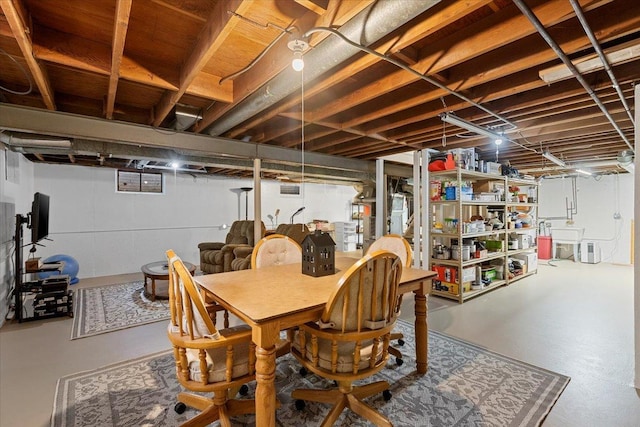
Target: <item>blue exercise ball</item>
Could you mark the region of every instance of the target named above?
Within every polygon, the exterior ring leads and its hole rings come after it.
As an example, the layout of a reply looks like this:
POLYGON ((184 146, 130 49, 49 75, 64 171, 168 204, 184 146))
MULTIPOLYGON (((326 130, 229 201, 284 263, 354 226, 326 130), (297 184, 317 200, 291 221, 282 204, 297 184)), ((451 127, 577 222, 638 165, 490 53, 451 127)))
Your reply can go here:
POLYGON ((58 254, 49 257, 43 260, 43 263, 49 263, 64 262, 64 266, 62 272, 54 271, 40 272, 38 275, 40 279, 44 279, 48 277, 61 274, 69 276, 71 285, 75 284, 80 280, 76 277, 79 271, 79 265, 77 261, 71 256, 62 254, 58 254))

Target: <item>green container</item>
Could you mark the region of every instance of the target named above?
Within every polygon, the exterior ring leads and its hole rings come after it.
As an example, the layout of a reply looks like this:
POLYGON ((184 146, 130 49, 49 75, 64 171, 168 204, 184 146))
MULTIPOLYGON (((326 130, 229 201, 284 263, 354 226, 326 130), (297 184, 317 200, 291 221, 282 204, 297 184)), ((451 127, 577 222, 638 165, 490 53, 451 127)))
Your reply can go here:
POLYGON ((500 240, 488 240, 484 242, 487 250, 492 252, 503 251, 503 246, 504 242, 500 240))
POLYGON ((482 279, 491 281, 495 280, 497 275, 494 267, 482 267, 482 279))

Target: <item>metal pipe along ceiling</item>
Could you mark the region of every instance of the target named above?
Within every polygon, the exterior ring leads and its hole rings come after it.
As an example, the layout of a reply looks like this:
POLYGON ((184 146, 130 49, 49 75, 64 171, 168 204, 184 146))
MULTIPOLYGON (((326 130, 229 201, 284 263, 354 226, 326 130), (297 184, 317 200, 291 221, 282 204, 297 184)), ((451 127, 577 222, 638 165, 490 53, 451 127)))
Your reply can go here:
MULTIPOLYGON (((389 1, 375 2, 366 8, 340 28, 341 33, 350 39, 361 45, 368 46, 382 38, 404 24, 437 4, 440 0, 395 0, 389 1)), ((219 136, 300 89, 302 83, 297 72, 290 67, 286 67, 283 71, 240 103, 233 109, 207 128, 203 132, 215 136, 219 136)), ((346 44, 341 39, 329 37, 308 52, 304 57, 305 62, 304 83, 312 81, 331 69, 359 53, 360 49, 346 44)))
POLYGON ((549 45, 556 54, 568 68, 605 115, 611 124, 631 150, 635 150, 626 137, 623 132, 594 91, 560 47, 553 39, 546 30, 544 26, 530 8, 521 0, 512 0, 520 10, 530 21, 538 32, 549 45))
POLYGON ((617 93, 619 98, 625 109, 632 123, 634 123, 634 119, 629 106, 622 92, 619 84, 612 70, 611 66, 604 53, 595 35, 589 25, 580 4, 575 0, 570 0, 570 2, 576 14, 576 15, 592 45, 597 53, 602 63, 612 82, 613 86, 617 93))

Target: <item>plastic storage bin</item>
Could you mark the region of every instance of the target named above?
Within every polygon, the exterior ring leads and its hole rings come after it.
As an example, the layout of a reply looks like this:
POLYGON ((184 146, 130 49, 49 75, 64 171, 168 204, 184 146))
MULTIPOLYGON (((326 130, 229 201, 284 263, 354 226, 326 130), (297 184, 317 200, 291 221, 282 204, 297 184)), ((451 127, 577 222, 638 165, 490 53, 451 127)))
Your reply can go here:
POLYGON ((538 259, 547 260, 552 258, 552 240, 551 236, 538 236, 538 259))

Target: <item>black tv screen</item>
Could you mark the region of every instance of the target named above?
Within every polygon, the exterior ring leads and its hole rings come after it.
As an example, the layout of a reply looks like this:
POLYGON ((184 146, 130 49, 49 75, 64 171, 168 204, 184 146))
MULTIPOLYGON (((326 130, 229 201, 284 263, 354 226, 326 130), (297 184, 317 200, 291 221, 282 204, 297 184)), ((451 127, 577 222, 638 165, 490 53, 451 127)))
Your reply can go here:
POLYGON ((47 237, 49 232, 49 196, 48 196, 38 192, 34 194, 34 199, 32 203, 31 220, 31 240, 34 244, 47 237))

